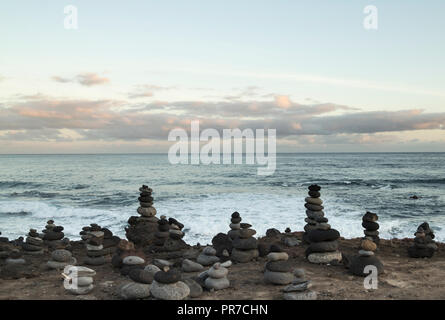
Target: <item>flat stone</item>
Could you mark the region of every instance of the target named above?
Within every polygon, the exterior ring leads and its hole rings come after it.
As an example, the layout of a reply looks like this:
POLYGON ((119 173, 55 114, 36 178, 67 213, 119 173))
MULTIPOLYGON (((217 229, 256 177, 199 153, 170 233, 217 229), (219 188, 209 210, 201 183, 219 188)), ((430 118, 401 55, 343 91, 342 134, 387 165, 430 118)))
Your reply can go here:
POLYGON ((305 222, 311 225, 317 225, 317 221, 314 219, 309 218, 305 218, 305 222))
POLYGON ((332 241, 328 241, 316 242, 312 242, 309 247, 311 253, 316 252, 330 252, 338 250, 338 241, 336 240, 332 241))
POLYGON ((99 251, 103 250, 103 245, 94 245, 86 244, 86 249, 89 251, 99 251))
POLYGON ((123 264, 126 265, 140 265, 145 263, 145 260, 143 258, 136 256, 128 256, 123 259, 123 264))
POLYGON ((84 264, 92 266, 100 266, 105 264, 108 263, 109 260, 107 259, 103 256, 94 257, 87 256, 84 260, 84 264))
POLYGON ((312 204, 320 206, 324 203, 323 202, 320 198, 306 197, 305 199, 306 203, 312 204))
POLYGON ((337 240, 340 236, 339 232, 338 231, 334 229, 329 229, 331 230, 313 230, 308 233, 308 238, 311 243, 313 242, 332 241, 337 240))
POLYGON ((120 270, 121 275, 126 276, 128 276, 130 273, 131 272, 136 269, 139 270, 143 270, 144 268, 144 266, 142 265, 124 265, 120 270))
POLYGON ((331 229, 331 225, 327 223, 318 223, 316 227, 317 227, 317 230, 327 230, 331 229))
POLYGON ((161 259, 154 259, 153 262, 153 264, 161 269, 163 269, 165 267, 170 267, 174 264, 173 263, 167 260, 161 259))
POLYGON ((315 198, 319 198, 321 195, 322 194, 318 191, 309 191, 308 193, 310 197, 315 198))
POLYGON ((265 267, 268 271, 277 272, 291 272, 294 267, 295 267, 294 263, 288 260, 286 261, 271 261, 267 263, 266 263, 265 267))
POLYGON ((192 279, 188 278, 181 281, 183 282, 189 287, 190 291, 189 297, 192 298, 196 298, 201 296, 203 292, 203 289, 201 285, 196 281, 192 279))
POLYGON ((317 219, 323 218, 325 214, 324 215, 324 211, 316 211, 306 210, 306 214, 308 218, 316 220, 317 219))
POLYGON ((298 283, 292 283, 285 287, 283 289, 284 292, 301 292, 306 290, 312 287, 312 284, 310 280, 298 283))
POLYGON ((150 296, 150 292, 151 290, 150 286, 151 285, 132 282, 133 283, 128 283, 123 285, 119 287, 118 292, 119 295, 122 299, 129 300, 143 299, 148 297, 150 296))
POLYGON ((245 239, 250 238, 256 234, 256 230, 252 229, 241 229, 239 234, 240 236, 240 238, 244 238, 245 239))
POLYGON ((364 222, 363 220, 362 225, 366 230, 371 231, 375 231, 379 229, 379 224, 375 222, 365 221, 364 222))
POLYGON ((372 231, 364 230, 364 234, 367 236, 377 236, 379 235, 379 231, 372 231))
POLYGON ((23 243, 22 246, 23 250, 26 251, 40 251, 44 248, 42 246, 34 245, 33 245, 29 243, 23 243))
POLYGON ((288 254, 284 252, 271 252, 266 256, 267 260, 272 261, 284 261, 288 260, 288 254))
POLYGON ((203 249, 202 253, 206 255, 212 256, 216 255, 216 249, 212 248, 214 247, 207 246, 207 247, 203 249))
POLYGON ((232 223, 228 226, 233 230, 237 230, 241 229, 241 227, 239 223, 235 224, 236 223, 232 223))
POLYGON ((130 271, 129 276, 132 280, 138 283, 149 284, 150 284, 153 282, 154 278, 154 274, 151 272, 147 270, 143 269, 134 269, 130 271))
POLYGON ((7 258, 6 260, 6 264, 9 265, 22 265, 26 264, 26 260, 22 258, 16 258, 18 259, 11 258, 7 258))
POLYGON ((153 264, 151 264, 146 266, 145 266, 144 270, 148 272, 154 277, 154 275, 158 272, 162 270, 157 266, 153 264))
POLYGON ((313 291, 309 290, 308 291, 302 292, 287 292, 283 294, 283 299, 286 300, 316 300, 317 298, 317 293, 313 291))
POLYGON ((182 262, 182 271, 185 272, 199 272, 203 270, 204 268, 204 266, 196 262, 192 261, 188 259, 184 259, 182 262))
POLYGON ((380 274, 384 272, 383 264, 374 256, 364 257, 366 256, 357 256, 352 258, 350 263, 349 265, 349 269, 352 274, 363 277, 369 275, 364 273, 364 270, 366 266, 372 265, 376 267, 377 269, 378 274, 380 274))
POLYGON ((210 289, 219 290, 225 289, 229 287, 230 287, 230 282, 226 277, 220 278, 213 278, 209 277, 205 279, 205 285, 207 289, 212 290, 210 289))
POLYGON ((332 262, 333 261, 341 261, 342 259, 342 254, 337 251, 333 251, 335 252, 315 253, 311 253, 308 257, 309 262, 317 264, 328 264, 332 262))
POLYGON ((240 217, 236 218, 231 218, 231 223, 234 224, 239 224, 242 220, 242 218, 240 217))
POLYGON ((26 243, 34 246, 42 246, 43 244, 43 240, 37 237, 27 237, 26 239, 26 243))
POLYGON ((364 256, 373 256, 374 254, 374 252, 373 251, 359 250, 359 255, 364 256))
POLYGON ((264 279, 266 282, 278 285, 286 285, 291 283, 295 276, 291 273, 285 272, 275 272, 267 270, 266 270, 264 274, 264 279))
POLYGON ((220 258, 216 256, 212 255, 206 255, 202 253, 202 254, 199 255, 196 262, 204 266, 208 266, 220 261, 220 258))
POLYGON ((307 207, 305 208, 311 211, 321 211, 325 208, 323 206, 307 203, 306 202, 304 206, 307 207))
POLYGON ((75 275, 77 277, 94 277, 96 274, 95 270, 82 266, 77 266, 71 265, 68 269, 69 273, 66 275, 71 276, 72 274, 75 275))
POLYGON ((234 240, 233 240, 232 244, 234 248, 244 250, 256 249, 258 245, 257 239, 256 239, 252 237, 246 239, 244 238, 238 238, 234 240))
POLYGON ((230 260, 228 260, 226 261, 222 263, 221 262, 221 267, 228 268, 231 266, 232 266, 232 261, 230 260))
POLYGON ((44 234, 43 240, 48 240, 52 241, 56 240, 60 240, 64 238, 64 233, 62 232, 57 232, 49 231, 44 234))
POLYGON ((317 225, 312 225, 308 224, 304 226, 304 229, 306 233, 308 233, 314 230, 317 230, 317 225))
POLYGON ((75 265, 77 262, 76 258, 74 257, 73 256, 69 262, 59 262, 51 260, 47 262, 47 266, 52 269, 64 269, 66 266, 71 265, 75 265))
POLYGON ((277 237, 281 235, 281 232, 278 230, 274 228, 271 228, 266 231, 266 236, 269 237, 277 237))
POLYGON ((190 293, 190 289, 188 285, 181 281, 174 283, 170 284, 166 284, 158 283, 155 279, 152 284, 150 289, 152 296, 158 299, 165 300, 182 300, 186 298, 190 293))
POLYGON ((88 294, 94 289, 94 285, 92 284, 84 286, 79 286, 76 288, 71 288, 67 289, 68 292, 75 295, 84 295, 88 294))
POLYGON ((250 261, 259 256, 259 253, 257 249, 246 250, 242 250, 234 248, 232 251, 231 258, 231 259, 236 262, 245 263, 250 261))
POLYGON ((72 253, 70 251, 61 249, 62 250, 56 250, 52 252, 51 256, 54 261, 61 262, 68 262, 70 261, 72 257, 72 253))

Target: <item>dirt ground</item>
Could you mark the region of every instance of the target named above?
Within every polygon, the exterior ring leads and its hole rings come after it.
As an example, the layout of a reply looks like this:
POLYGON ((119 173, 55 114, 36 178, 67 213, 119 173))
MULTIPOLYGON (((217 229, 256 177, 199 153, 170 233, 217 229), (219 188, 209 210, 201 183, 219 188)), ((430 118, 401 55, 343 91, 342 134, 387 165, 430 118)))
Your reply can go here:
MULTIPOLYGON (((351 275, 346 267, 342 265, 317 265, 309 263, 305 258, 304 252, 307 246, 303 245, 292 247, 283 247, 297 268, 305 269, 307 277, 313 284, 312 290, 318 292, 318 300, 383 299, 445 299, 445 244, 438 243, 439 249, 432 259, 415 259, 407 257, 407 247, 413 244, 413 239, 395 239, 391 240, 381 240, 376 256, 382 261, 386 272, 378 277, 378 289, 372 290, 365 290, 363 284, 364 278, 351 275)), ((75 296, 67 293, 63 287, 63 280, 59 271, 47 270, 45 264, 51 255, 47 253, 39 257, 32 257, 26 256, 32 267, 34 273, 24 278, 12 280, 6 280, 0 279, 0 300, 10 299, 55 300, 82 299, 101 300, 119 299, 115 292, 117 287, 123 283, 132 280, 122 275, 109 264, 93 268, 97 273, 94 279, 95 288, 90 294, 83 296, 75 296)), ((235 300, 242 299, 269 300, 282 299, 282 286, 266 284, 263 279, 263 268, 266 262, 265 258, 258 258, 257 261, 232 265, 229 270, 230 288, 213 292, 205 291, 199 299, 220 299, 235 300)), ((341 239, 339 249, 345 256, 357 254, 360 239, 341 239)), ((74 255, 80 262, 85 254, 80 245, 72 251, 74 255)), ((262 238, 265 243, 274 243, 275 239, 262 238)), ((197 275, 192 273, 183 275, 188 278, 197 275)), ((148 256, 148 262, 155 256, 148 256)), ((301 238, 300 233, 295 234, 301 238)), ((0 268, 4 267, 0 262, 0 268)))

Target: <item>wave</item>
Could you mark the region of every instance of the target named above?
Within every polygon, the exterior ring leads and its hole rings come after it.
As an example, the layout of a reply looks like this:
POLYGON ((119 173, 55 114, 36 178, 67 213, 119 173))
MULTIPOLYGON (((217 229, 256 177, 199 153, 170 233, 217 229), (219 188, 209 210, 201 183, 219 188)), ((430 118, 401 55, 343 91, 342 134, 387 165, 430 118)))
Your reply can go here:
POLYGON ((18 181, 0 181, 0 188, 11 188, 24 186, 29 187, 40 187, 44 185, 40 183, 31 182, 19 181, 18 181))
POLYGON ((50 198, 54 198, 58 196, 60 194, 56 193, 52 193, 44 192, 33 190, 29 191, 27 191, 19 193, 18 192, 14 192, 10 194, 10 196, 15 197, 31 197, 50 198))

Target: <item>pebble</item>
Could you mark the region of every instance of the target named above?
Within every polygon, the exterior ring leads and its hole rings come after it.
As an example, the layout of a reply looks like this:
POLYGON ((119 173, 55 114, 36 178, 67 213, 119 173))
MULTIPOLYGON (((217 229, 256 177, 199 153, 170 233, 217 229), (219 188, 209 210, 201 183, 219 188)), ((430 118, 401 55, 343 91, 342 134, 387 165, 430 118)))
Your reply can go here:
POLYGON ((230 286, 230 282, 226 277, 222 278, 215 278, 207 277, 205 280, 205 284, 206 288, 210 289, 219 290, 225 289, 229 287, 230 286))
POLYGON ((333 252, 313 253, 311 253, 308 257, 309 262, 319 264, 326 264, 330 263, 335 260, 340 261, 341 261, 342 257, 341 253, 337 251, 333 252))
POLYGON ((146 298, 150 296, 150 292, 151 290, 150 285, 131 282, 123 285, 119 287, 118 292, 119 296, 123 299, 128 300, 133 300, 146 298))
POLYGON ((182 263, 182 271, 185 272, 198 272, 203 270, 204 268, 204 266, 196 262, 192 261, 188 259, 184 259, 182 263))
POLYGON ((155 279, 151 286, 150 291, 153 297, 163 300, 182 300, 186 298, 190 293, 190 289, 188 285, 181 281, 174 283, 170 284, 166 284, 158 283, 155 279))
POLYGON ((264 274, 264 277, 265 281, 274 284, 281 285, 285 285, 289 284, 293 281, 294 277, 295 276, 291 273, 285 272, 275 272, 267 270, 266 270, 264 274))
POLYGON ((192 298, 196 298, 202 295, 203 291, 203 289, 201 285, 196 281, 190 278, 186 278, 188 279, 181 280, 189 287, 190 291, 190 294, 188 295, 192 298))
POLYGON ((313 291, 307 290, 309 291, 301 292, 288 292, 283 294, 284 301, 285 300, 316 300, 317 298, 317 293, 313 291))
POLYGON ((72 253, 70 251, 61 249, 63 250, 56 250, 52 252, 51 256, 54 261, 61 262, 68 262, 70 261, 72 257, 72 253))
POLYGON ((288 260, 288 254, 284 252, 271 252, 266 256, 267 260, 272 261, 283 261, 288 260))
POLYGON ((128 256, 123 259, 123 264, 128 265, 138 265, 146 263, 144 262, 146 261, 142 258, 137 256, 128 256))
POLYGON ((304 282, 296 283, 292 283, 285 287, 283 289, 284 292, 301 292, 306 290, 312 287, 312 285, 311 281, 306 281, 304 282))

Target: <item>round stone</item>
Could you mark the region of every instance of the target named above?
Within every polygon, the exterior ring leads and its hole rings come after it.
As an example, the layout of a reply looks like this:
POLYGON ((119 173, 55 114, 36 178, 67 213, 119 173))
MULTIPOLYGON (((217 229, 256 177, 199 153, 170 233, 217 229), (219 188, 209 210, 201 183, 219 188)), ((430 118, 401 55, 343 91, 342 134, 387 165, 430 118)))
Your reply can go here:
POLYGON ((231 255, 231 259, 236 262, 245 263, 250 261, 253 259, 258 257, 259 255, 259 253, 257 249, 246 250, 242 250, 234 248, 232 251, 231 255))
POLYGON ((231 217, 234 218, 239 218, 240 216, 241 215, 237 212, 233 212, 235 213, 232 213, 231 217))
POLYGON ((384 272, 383 264, 374 256, 364 257, 366 256, 355 256, 351 261, 349 265, 349 269, 352 274, 363 277, 369 275, 369 271, 366 275, 364 272, 366 267, 371 265, 376 267, 377 269, 378 274, 380 274, 384 272))
POLYGON ((173 239, 178 240, 183 238, 184 236, 184 232, 183 232, 179 230, 170 230, 169 233, 170 233, 170 237, 173 239))
POLYGON ((145 263, 145 260, 143 258, 136 256, 128 256, 123 259, 123 264, 128 265, 140 265, 145 263))
POLYGON ((288 260, 284 261, 271 261, 266 264, 265 267, 268 271, 277 272, 291 272, 294 267, 294 263, 288 260))
POLYGON ((305 199, 306 203, 307 203, 320 206, 323 204, 323 201, 319 198, 306 197, 305 199))
POLYGON ((316 226, 318 230, 327 230, 331 229, 331 225, 327 223, 318 223, 317 226, 316 226))
POLYGON ((152 284, 150 289, 152 296, 158 299, 165 300, 182 300, 189 296, 190 292, 190 288, 183 282, 179 281, 175 283, 168 284, 158 283, 155 279, 152 284))
POLYGON ((215 263, 220 261, 220 258, 216 256, 212 255, 200 254, 197 259, 197 262, 202 265, 205 266, 213 265, 215 263))
POLYGON ((360 256, 373 256, 374 254, 374 252, 373 251, 359 250, 359 252, 358 252, 360 256))
POLYGON ((198 272, 203 270, 204 268, 204 266, 196 262, 192 261, 188 259, 184 259, 182 262, 182 271, 185 272, 198 272))
POLYGON ((288 260, 288 254, 285 252, 271 252, 266 256, 267 260, 272 261, 284 261, 288 260))
POLYGON ((64 238, 64 233, 62 232, 57 232, 49 231, 45 233, 43 239, 46 240, 52 241, 56 240, 60 240, 64 238))
POLYGON ((233 230, 239 230, 241 227, 239 223, 236 224, 232 223, 228 226, 233 230))
POLYGON ((291 283, 295 276, 291 273, 285 272, 275 272, 266 270, 264 274, 264 279, 266 282, 278 285, 286 285, 291 283))
POLYGON ((240 223, 240 227, 243 229, 247 229, 252 227, 252 225, 248 223, 240 223))
POLYGON ((317 225, 314 225, 308 224, 304 226, 304 229, 306 233, 308 233, 314 230, 317 230, 317 225))
POLYGON ((308 218, 316 220, 320 218, 323 218, 324 216, 324 211, 316 211, 306 210, 306 214, 308 217, 308 218))
POLYGON ((158 272, 162 270, 157 266, 153 264, 151 264, 146 266, 145 266, 144 270, 150 273, 154 278, 154 275, 158 272))
POLYGON ((322 194, 318 191, 309 191, 308 193, 310 197, 315 198, 319 198, 321 195, 322 194))
POLYGON ((89 286, 89 285, 93 284, 93 280, 94 281, 92 277, 77 277, 77 285, 81 287, 89 286))
POLYGON ((241 229, 239 233, 240 238, 244 238, 245 239, 250 238, 254 235, 256 234, 256 230, 252 229, 241 229))
POLYGON ((375 222, 365 221, 364 222, 363 220, 362 225, 366 230, 371 231, 375 231, 379 229, 379 224, 375 222))
POLYGON ((223 267, 218 263, 214 263, 216 264, 211 268, 208 271, 208 276, 215 279, 219 279, 227 276, 229 270, 223 267))
POLYGON ((207 289, 212 290, 210 289, 219 290, 225 289, 229 287, 230 287, 230 282, 226 277, 220 278, 213 278, 209 277, 205 279, 205 282, 204 282, 207 289))
POLYGON ((340 235, 338 231, 334 229, 329 229, 331 230, 313 230, 308 233, 308 238, 310 242, 333 241, 336 240, 340 237, 340 235))
POLYGON ((239 224, 242 220, 242 218, 240 217, 238 218, 232 218, 231 221, 232 224, 239 224))
POLYGON ((367 212, 363 217, 362 220, 365 221, 371 222, 375 222, 379 219, 378 218, 377 214, 371 212, 367 212))
POLYGON ((133 283, 128 283, 123 285, 118 289, 118 293, 121 298, 127 300, 131 300, 142 299, 146 298, 150 296, 150 290, 151 290, 150 286, 146 284, 137 283, 131 282, 133 283))
POLYGON ((92 257, 88 256, 84 259, 84 263, 87 265, 94 266, 98 266, 106 264, 108 262, 106 258, 104 256, 92 257))
POLYGON ((196 281, 192 279, 188 278, 181 281, 183 282, 189 287, 190 291, 189 297, 194 298, 200 297, 202 295, 203 291, 203 289, 201 285, 196 281))
POLYGON ((51 256, 54 261, 61 262, 68 262, 70 261, 72 257, 72 253, 70 251, 61 249, 63 250, 56 250, 52 252, 51 256))
POLYGON ((241 230, 230 230, 228 233, 228 235, 232 240, 238 238, 239 236, 239 231, 241 230))
POLYGON ((315 253, 311 253, 308 257, 308 261, 312 263, 319 264, 328 264, 334 261, 338 261, 338 262, 342 260, 342 255, 340 252, 336 251, 334 252, 315 253))
POLYGON ((149 284, 153 283, 154 277, 153 273, 147 270, 143 269, 134 269, 129 272, 129 278, 138 283, 149 284))
POLYGON ((311 191, 320 191, 321 189, 322 188, 318 185, 315 184, 311 185, 307 188, 311 191))
POLYGON ((377 245, 372 241, 366 239, 361 242, 361 247, 363 250, 370 251, 375 251, 377 249, 377 245))
POLYGON ((131 271, 135 269, 141 270, 145 268, 144 267, 143 265, 123 265, 123 266, 120 270, 121 275, 126 276, 128 276, 131 271))
POLYGON ((172 269, 170 269, 170 270, 166 272, 161 270, 154 275, 154 280, 158 282, 159 283, 165 284, 169 284, 177 282, 181 280, 181 275, 179 271, 172 269))
POLYGON ((256 249, 258 245, 258 243, 257 239, 251 237, 246 239, 240 238, 235 239, 232 243, 234 248, 240 249, 243 250, 256 249))
POLYGON ((325 208, 323 206, 319 205, 312 204, 308 203, 305 203, 306 210, 307 209, 311 211, 321 211, 325 208))
POLYGON ((202 253, 205 255, 212 256, 216 255, 216 249, 212 248, 214 247, 208 246, 207 247, 203 249, 202 253))

